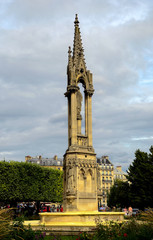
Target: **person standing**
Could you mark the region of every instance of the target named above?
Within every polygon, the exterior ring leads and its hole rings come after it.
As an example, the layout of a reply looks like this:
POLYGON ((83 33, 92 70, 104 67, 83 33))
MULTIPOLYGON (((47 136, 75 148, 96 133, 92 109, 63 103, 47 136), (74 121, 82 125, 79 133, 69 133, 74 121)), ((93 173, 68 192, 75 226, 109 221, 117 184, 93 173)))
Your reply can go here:
POLYGON ((128 212, 127 208, 125 207, 123 210, 126 216, 127 216, 128 212))
POLYGON ((132 212, 133 210, 131 206, 128 208, 128 215, 131 216, 132 216, 132 212))

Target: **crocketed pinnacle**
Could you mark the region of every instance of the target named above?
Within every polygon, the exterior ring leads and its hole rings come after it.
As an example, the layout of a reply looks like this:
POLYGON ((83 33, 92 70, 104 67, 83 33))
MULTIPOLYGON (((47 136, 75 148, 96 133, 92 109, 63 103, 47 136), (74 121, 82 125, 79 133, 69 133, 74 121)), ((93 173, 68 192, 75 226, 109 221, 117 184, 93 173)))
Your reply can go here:
POLYGON ((71 55, 72 51, 71 52, 71 47, 69 45, 68 56, 68 65, 70 69, 72 66, 72 59, 71 55))
POLYGON ((78 18, 77 13, 75 19, 74 24, 75 28, 74 37, 73 52, 73 64, 77 69, 79 66, 80 61, 83 61, 85 67, 84 51, 82 44, 81 34, 80 31, 78 18))

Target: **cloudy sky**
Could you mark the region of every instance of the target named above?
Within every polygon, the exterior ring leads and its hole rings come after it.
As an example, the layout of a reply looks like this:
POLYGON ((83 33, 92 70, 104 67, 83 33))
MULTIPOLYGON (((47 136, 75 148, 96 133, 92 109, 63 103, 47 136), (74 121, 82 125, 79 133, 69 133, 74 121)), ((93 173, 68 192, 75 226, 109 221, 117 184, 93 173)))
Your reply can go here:
POLYGON ((78 13, 87 67, 93 74, 93 80, 95 91, 93 98, 93 144, 98 157, 107 154, 114 165, 121 165, 125 171, 134 158, 134 153, 138 148, 148 152, 150 147, 153 143, 153 0, 80 0, 76 1, 72 0, 0 0, 0 160, 7 160, 24 161, 26 155, 52 157, 56 154, 61 158, 67 148, 67 100, 64 96, 67 84, 66 68, 68 47, 73 45, 75 13, 78 13))

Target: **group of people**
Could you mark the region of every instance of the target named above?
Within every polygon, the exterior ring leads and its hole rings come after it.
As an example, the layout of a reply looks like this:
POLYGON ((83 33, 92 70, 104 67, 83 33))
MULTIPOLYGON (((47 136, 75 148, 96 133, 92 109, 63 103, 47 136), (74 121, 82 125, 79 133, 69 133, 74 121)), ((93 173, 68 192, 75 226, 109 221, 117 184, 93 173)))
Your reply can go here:
POLYGON ((1 210, 4 209, 10 208, 10 204, 6 204, 8 205, 1 205, 0 208, 1 210))
POLYGON ((39 212, 63 212, 63 206, 62 205, 58 205, 56 206, 53 204, 54 205, 42 203, 40 206, 39 212))
POLYGON ((108 206, 106 207, 102 205, 101 205, 98 210, 103 212, 107 211, 108 212, 113 210, 109 207, 108 206))
POLYGON ((123 211, 127 217, 128 214, 128 216, 132 216, 133 210, 131 206, 128 207, 128 210, 126 207, 122 209, 120 208, 113 207, 112 209, 108 207, 106 207, 102 205, 99 207, 99 211, 105 212, 106 211, 114 211, 112 212, 119 211, 123 211))
POLYGON ((130 207, 129 206, 127 210, 126 206, 123 210, 123 211, 127 217, 128 214, 128 216, 132 216, 132 214, 133 210, 131 206, 130 207))

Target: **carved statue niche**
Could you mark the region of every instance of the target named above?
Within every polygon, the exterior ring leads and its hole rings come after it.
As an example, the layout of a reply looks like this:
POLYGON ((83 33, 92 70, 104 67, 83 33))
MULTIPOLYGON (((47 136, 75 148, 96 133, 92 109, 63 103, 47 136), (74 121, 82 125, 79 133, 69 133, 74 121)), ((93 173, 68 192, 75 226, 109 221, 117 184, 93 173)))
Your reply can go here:
POLYGON ((87 181, 86 188, 87 192, 92 192, 93 183, 92 178, 93 180, 93 173, 91 169, 88 169, 87 174, 87 181))
POLYGON ((82 99, 83 99, 82 95, 80 91, 80 88, 77 92, 77 119, 78 119, 82 120, 81 111, 82 103, 82 99))
POLYGON ((69 167, 67 171, 67 192, 71 192, 74 191, 75 186, 74 185, 74 181, 73 168, 71 167, 69 167))
POLYGON ((85 190, 85 183, 87 176, 86 178, 86 174, 85 169, 81 168, 79 172, 79 190, 80 192, 84 192, 85 190))

